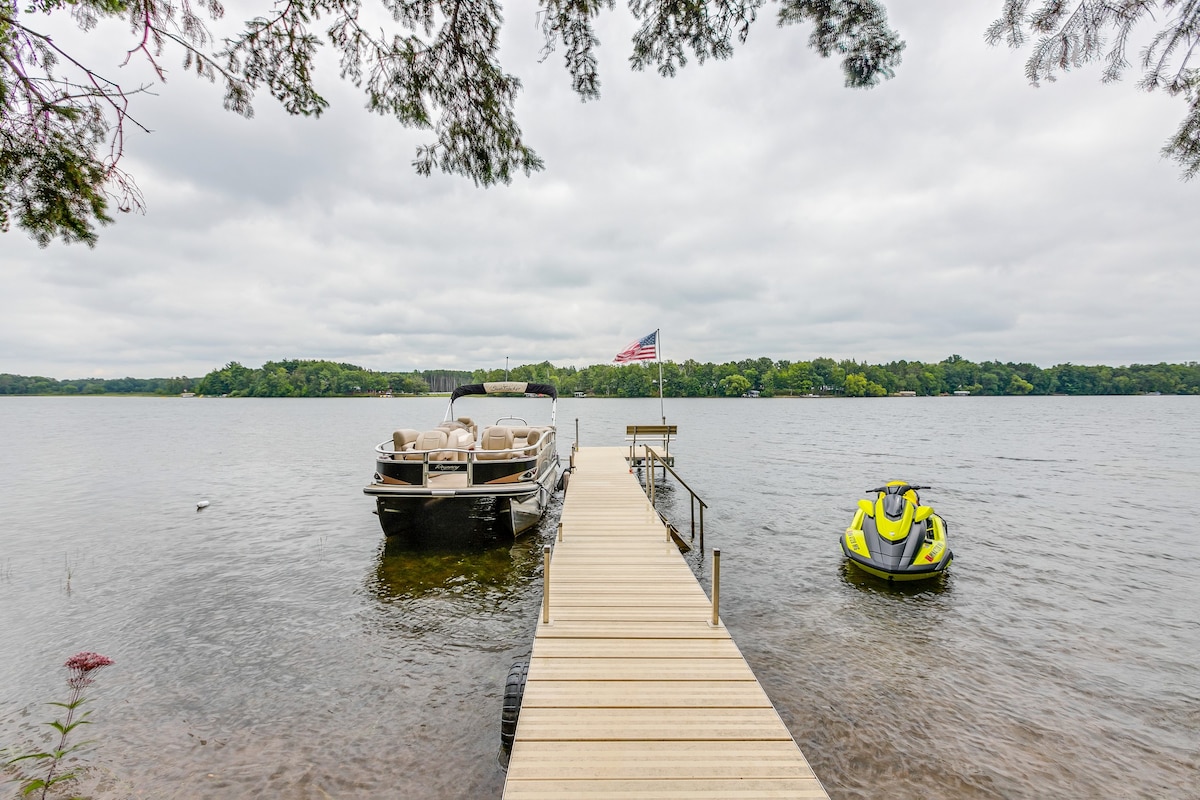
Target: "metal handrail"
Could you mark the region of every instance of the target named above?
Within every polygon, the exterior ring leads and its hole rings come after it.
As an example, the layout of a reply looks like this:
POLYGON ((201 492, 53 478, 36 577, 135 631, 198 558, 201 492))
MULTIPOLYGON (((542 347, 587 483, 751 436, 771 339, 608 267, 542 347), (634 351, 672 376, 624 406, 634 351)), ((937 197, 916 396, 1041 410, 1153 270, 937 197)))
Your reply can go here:
POLYGON ((463 453, 467 454, 469 460, 476 460, 481 453, 496 455, 508 454, 513 457, 525 456, 530 457, 540 455, 542 451, 549 448, 556 437, 554 431, 547 431, 536 444, 500 450, 483 450, 446 447, 419 451, 412 450, 396 451, 392 440, 386 440, 375 447, 375 451, 383 456, 410 455, 424 454, 426 462, 430 454, 445 452, 463 453), (527 451, 536 447, 536 452, 531 454, 527 451))
POLYGON ((699 504, 700 512, 700 540, 701 552, 704 547, 704 509, 708 507, 703 500, 656 451, 647 445, 643 445, 647 454, 651 460, 647 473, 651 506, 654 507, 655 499, 654 462, 660 463, 690 494, 690 505, 692 517, 691 524, 691 537, 695 540, 696 526, 696 505, 699 504))
POLYGON ((545 432, 534 445, 529 445, 502 450, 470 450, 459 448, 441 448, 425 451, 395 451, 393 441, 386 440, 375 447, 376 452, 384 456, 422 455, 421 459, 412 458, 407 460, 422 464, 422 486, 428 486, 431 458, 432 454, 449 452, 465 454, 466 458, 443 463, 466 464, 467 484, 474 487, 474 466, 481 461, 513 461, 523 458, 536 458, 539 470, 549 452, 556 453, 556 431, 552 429, 545 432), (488 454, 489 458, 479 458, 482 453, 488 454), (502 455, 505 458, 494 458, 502 455), (392 449, 384 449, 390 445, 392 449))

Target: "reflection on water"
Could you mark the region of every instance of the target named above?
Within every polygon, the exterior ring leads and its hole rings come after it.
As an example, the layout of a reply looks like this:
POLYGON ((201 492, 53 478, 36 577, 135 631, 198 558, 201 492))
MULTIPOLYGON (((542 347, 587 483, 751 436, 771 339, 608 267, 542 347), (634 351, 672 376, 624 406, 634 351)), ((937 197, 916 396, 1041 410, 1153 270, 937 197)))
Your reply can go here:
MULTIPOLYGON (((998 398, 807 401, 695 400, 669 403, 680 474, 705 499, 705 543, 684 556, 707 589, 714 547, 722 548, 722 616, 747 660, 833 799, 1013 800, 1110 796, 1194 800, 1200 768, 1200 638, 1192 567, 1200 558, 1200 539, 1179 534, 1177 509, 1191 507, 1200 470, 1200 398, 998 398), (848 568, 838 542, 862 489, 897 473, 937 487, 937 512, 950 520, 955 563, 939 582, 892 586, 848 568), (754 431, 752 447, 730 450, 728 430, 754 431)), ((496 761, 504 681, 511 663, 528 655, 540 605, 541 545, 553 541, 559 497, 539 527, 515 540, 456 526, 424 540, 386 540, 362 487, 370 480, 378 431, 396 428, 396 417, 435 418, 443 398, 389 401, 0 398, 0 745, 41 741, 47 701, 63 694, 59 665, 74 652, 90 648, 116 659, 90 694, 95 748, 87 755, 105 781, 81 789, 96 800, 189 800, 500 797, 504 776, 496 761), (280 480, 281 442, 286 442, 287 480, 280 480)), ((659 417, 657 400, 564 400, 560 418, 578 417, 581 445, 620 444, 625 424, 659 417)), ((672 481, 659 491, 659 506, 689 539, 690 494, 672 481)), ((487 418, 505 413, 504 399, 484 400, 487 418)))
POLYGON ((944 572, 933 578, 915 581, 888 581, 858 569, 847 561, 843 561, 839 568, 840 577, 848 585, 865 593, 897 597, 914 597, 935 596, 949 593, 952 589, 953 564, 944 572))
POLYGON ((447 591, 465 595, 477 594, 489 590, 502 590, 520 578, 521 557, 529 548, 514 547, 513 542, 493 544, 477 542, 450 547, 443 540, 432 544, 402 540, 392 537, 381 546, 374 578, 370 583, 371 590, 384 602, 413 598, 435 591, 447 591))

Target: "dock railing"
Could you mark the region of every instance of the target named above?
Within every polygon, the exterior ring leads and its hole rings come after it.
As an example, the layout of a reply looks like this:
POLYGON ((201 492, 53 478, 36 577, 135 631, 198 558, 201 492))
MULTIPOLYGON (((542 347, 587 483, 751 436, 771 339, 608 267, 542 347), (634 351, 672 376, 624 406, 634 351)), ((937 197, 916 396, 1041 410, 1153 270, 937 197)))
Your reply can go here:
POLYGON ((686 483, 666 460, 651 447, 643 445, 651 466, 647 471, 647 481, 648 493, 651 505, 655 508, 656 492, 656 485, 654 475, 654 462, 661 464, 664 470, 664 477, 668 471, 689 493, 690 497, 691 523, 691 537, 694 541, 696 534, 696 510, 698 504, 699 510, 700 545, 702 553, 704 546, 704 510, 708 506, 691 487, 686 483))

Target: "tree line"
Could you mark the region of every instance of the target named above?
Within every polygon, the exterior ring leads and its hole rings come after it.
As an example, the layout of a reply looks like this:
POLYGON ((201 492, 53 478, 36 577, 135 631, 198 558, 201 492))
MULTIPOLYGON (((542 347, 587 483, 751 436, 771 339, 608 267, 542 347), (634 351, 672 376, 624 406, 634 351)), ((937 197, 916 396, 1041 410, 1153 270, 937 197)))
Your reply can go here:
POLYGON ((176 395, 189 390, 195 381, 186 377, 140 379, 128 377, 116 379, 86 378, 82 379, 62 380, 38 376, 25 376, 3 373, 0 377, 0 395, 88 395, 113 394, 176 395))
MULTIPOLYGON (((1200 394, 1200 363, 1115 366, 1062 364, 1044 369, 1030 363, 973 362, 954 354, 936 364, 902 360, 881 364, 823 358, 806 361, 773 360, 767 357, 714 364, 689 360, 679 363, 669 361, 662 364, 663 395, 673 397, 733 397, 756 393, 760 396, 884 396, 908 391, 920 396, 933 396, 962 391, 975 395, 1084 395, 1158 393, 1169 394, 1200 394)), ((512 379, 554 383, 561 393, 582 392, 588 395, 612 397, 648 397, 658 394, 658 363, 557 368, 545 362, 511 369, 512 379)), ((474 381, 502 379, 504 370, 474 371, 474 381)))
MULTIPOLYGON (((673 397, 805 396, 883 396, 904 392, 926 397, 965 391, 973 395, 1043 395, 1200 394, 1200 362, 1119 366, 1060 364, 1045 369, 1029 363, 988 361, 976 363, 954 354, 937 363, 900 360, 882 364, 824 358, 802 361, 755 359, 719 363, 689 361, 662 363, 663 395, 673 397)), ((415 370, 411 372, 374 371, 350 364, 319 360, 268 361, 255 370, 234 361, 200 378, 112 379, 95 378, 61 381, 49 378, 0 374, 0 395, 71 395, 126 394, 175 395, 188 391, 207 396, 256 397, 338 397, 448 393, 461 384, 506 380, 551 383, 565 396, 575 393, 603 397, 651 397, 658 394, 659 366, 656 362, 558 367, 547 361, 506 370, 415 370)))
POLYGON ((0 395, 78 395, 133 394, 168 396, 189 392, 207 396, 257 397, 335 397, 394 394, 413 395, 452 391, 456 387, 470 380, 471 372, 456 370, 419 370, 411 372, 377 372, 354 365, 321 360, 286 360, 266 362, 256 370, 234 361, 198 379, 184 377, 144 379, 127 378, 113 379, 93 378, 61 381, 46 377, 0 374, 0 395))

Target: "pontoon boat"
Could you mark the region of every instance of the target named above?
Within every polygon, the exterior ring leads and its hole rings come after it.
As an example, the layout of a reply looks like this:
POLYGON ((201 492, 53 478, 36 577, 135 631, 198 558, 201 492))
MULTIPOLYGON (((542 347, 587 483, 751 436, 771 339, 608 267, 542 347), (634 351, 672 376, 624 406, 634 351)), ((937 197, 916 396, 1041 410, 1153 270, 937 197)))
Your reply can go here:
POLYGON ((397 429, 391 439, 376 446, 376 471, 372 482, 363 493, 375 497, 381 525, 387 536, 400 535, 435 523, 440 515, 469 510, 471 517, 494 515, 514 536, 538 523, 560 478, 555 423, 557 392, 553 385, 507 381, 459 386, 452 394, 443 422, 431 430, 397 429), (515 417, 504 417, 481 430, 472 418, 455 415, 454 402, 462 396, 499 394, 541 395, 551 398, 550 424, 537 426, 515 417))

